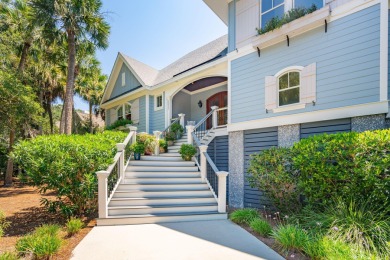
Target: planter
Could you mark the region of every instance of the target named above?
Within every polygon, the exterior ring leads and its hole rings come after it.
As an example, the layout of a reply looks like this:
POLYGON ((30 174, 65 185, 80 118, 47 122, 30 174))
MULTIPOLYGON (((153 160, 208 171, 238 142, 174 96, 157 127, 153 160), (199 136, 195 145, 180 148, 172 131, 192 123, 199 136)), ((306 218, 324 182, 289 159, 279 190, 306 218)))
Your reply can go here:
POLYGON ((134 153, 134 159, 136 160, 140 160, 141 158, 141 153, 134 153))
POLYGON ((168 146, 172 146, 174 143, 174 141, 167 141, 168 146))
POLYGON ((192 160, 192 156, 183 156, 183 159, 186 161, 191 161, 192 160))
POLYGON ((177 140, 181 139, 182 135, 181 133, 176 133, 176 140, 177 140))

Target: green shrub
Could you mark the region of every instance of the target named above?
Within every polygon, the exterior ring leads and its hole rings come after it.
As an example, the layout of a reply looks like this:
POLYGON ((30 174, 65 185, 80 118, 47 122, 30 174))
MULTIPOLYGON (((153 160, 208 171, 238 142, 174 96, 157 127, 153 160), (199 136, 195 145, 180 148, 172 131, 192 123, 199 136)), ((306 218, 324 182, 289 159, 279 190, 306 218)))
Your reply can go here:
POLYGON ((23 237, 17 241, 16 246, 16 250, 22 255, 29 254, 29 253, 33 254, 36 259, 47 259, 56 253, 57 253, 60 248, 62 241, 58 234, 60 227, 56 225, 46 225, 36 229, 33 233, 32 233, 23 237))
POLYGON ((144 145, 144 153, 149 155, 154 153, 155 148, 157 144, 156 136, 145 133, 141 133, 137 134, 136 140, 138 141, 136 142, 144 145))
POLYGON ((12 252, 3 252, 5 253, 1 253, 0 256, 0 260, 18 260, 18 257, 16 253, 12 252))
POLYGON ((0 237, 4 236, 5 230, 10 226, 10 222, 6 220, 6 216, 4 212, 1 209, 0 211, 0 237))
POLYGON ((170 128, 170 132, 172 132, 176 134, 176 136, 181 135, 184 131, 184 130, 183 126, 178 123, 173 123, 175 124, 172 124, 170 128))
POLYGON ((299 251, 303 251, 306 245, 309 240, 309 235, 303 229, 296 225, 286 224, 288 225, 282 225, 272 232, 272 236, 280 247, 281 248, 286 251, 291 249, 295 249, 299 251))
POLYGON ((239 224, 245 224, 249 225, 253 220, 259 218, 259 214, 257 210, 255 209, 248 208, 244 209, 239 209, 231 213, 230 216, 229 216, 232 221, 239 224))
POLYGON ((44 205, 51 211, 59 210, 64 216, 81 215, 87 213, 95 209, 96 205, 97 180, 96 176, 96 172, 100 170, 105 170, 111 164, 116 151, 116 143, 123 142, 127 134, 122 132, 108 131, 104 131, 106 132, 93 135, 89 134, 83 135, 57 135, 41 136, 29 141, 23 141, 16 145, 13 155, 15 162, 19 164, 25 171, 32 184, 38 187, 39 191, 44 194, 49 191, 55 191, 56 195, 56 201, 43 200, 44 205))
POLYGON ((272 232, 272 228, 270 224, 267 221, 260 218, 255 218, 257 219, 252 220, 249 225, 252 230, 258 234, 264 237, 266 237, 270 236, 272 232))
POLYGON ((106 126, 106 130, 113 130, 119 127, 128 125, 132 125, 134 123, 130 120, 125 119, 121 119, 114 122, 114 123, 108 126, 106 126))
POLYGON ((144 154, 145 150, 145 145, 142 143, 135 143, 130 146, 130 150, 135 153, 137 153, 144 154))
POLYGON ((264 191, 268 199, 280 210, 284 212, 295 211, 295 212, 301 209, 300 197, 300 193, 297 187, 297 171, 292 168, 292 154, 291 149, 285 148, 270 148, 269 150, 265 150, 258 154, 254 154, 251 156, 250 165, 248 170, 249 174, 248 179, 250 185, 264 191))
POLYGON ((68 236, 71 236, 77 233, 83 228, 84 224, 82 220, 80 219, 75 218, 70 218, 66 224, 66 229, 68 236))
POLYGON ((309 203, 325 207, 336 198, 341 198, 347 200, 351 198, 363 201, 369 199, 378 206, 389 204, 390 177, 388 170, 390 167, 390 129, 385 130, 369 131, 361 133, 343 133, 331 135, 321 135, 315 136, 302 140, 294 145, 293 150, 297 152, 293 158, 294 169, 299 169, 298 184, 309 203))
POLYGON ((167 153, 168 147, 168 145, 166 140, 162 139, 160 139, 159 142, 159 147, 163 149, 165 153, 166 151, 167 153))
POLYGON ((176 140, 176 134, 173 132, 167 132, 165 136, 165 140, 168 141, 172 141, 176 140))
POLYGON ((194 155, 195 155, 197 151, 195 146, 190 144, 182 144, 179 150, 179 153, 184 160, 189 161, 191 160, 194 155))

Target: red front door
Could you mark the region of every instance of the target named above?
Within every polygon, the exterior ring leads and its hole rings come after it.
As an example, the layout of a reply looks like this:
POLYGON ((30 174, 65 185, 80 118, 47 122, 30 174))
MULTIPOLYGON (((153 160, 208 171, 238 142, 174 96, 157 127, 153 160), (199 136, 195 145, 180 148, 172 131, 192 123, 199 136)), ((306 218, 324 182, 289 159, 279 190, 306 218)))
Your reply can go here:
MULTIPOLYGON (((219 108, 223 108, 228 106, 227 97, 227 91, 223 91, 218 93, 217 93, 207 99, 207 114, 211 111, 211 107, 214 106, 218 106, 219 108)), ((223 110, 218 112, 218 125, 225 125, 227 122, 227 110, 223 110)), ((207 121, 207 127, 209 130, 212 126, 212 117, 208 117, 210 118, 207 121)))

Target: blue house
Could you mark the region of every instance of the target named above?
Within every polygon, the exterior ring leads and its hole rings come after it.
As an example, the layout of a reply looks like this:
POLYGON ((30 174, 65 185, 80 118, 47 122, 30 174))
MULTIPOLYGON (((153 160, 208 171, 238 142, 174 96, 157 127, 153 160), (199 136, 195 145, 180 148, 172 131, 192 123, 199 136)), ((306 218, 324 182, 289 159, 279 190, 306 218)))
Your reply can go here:
MULTIPOLYGON (((229 172, 227 198, 227 204, 231 207, 262 207, 268 203, 261 191, 251 188, 245 178, 250 154, 275 146, 287 147, 303 138, 316 134, 379 129, 389 127, 389 38, 389 1, 382 0, 203 0, 228 27, 228 34, 192 52, 161 70, 157 70, 119 52, 100 106, 106 110, 106 124, 108 125, 121 118, 130 118, 141 132, 165 131, 176 118, 184 125, 196 125, 187 128, 190 132, 185 138, 199 146, 207 146, 207 152, 213 165, 223 171, 229 172), (312 7, 316 5, 316 10, 271 31, 259 33, 272 18, 281 17, 292 9, 312 7)), ((216 188, 208 173, 208 185, 216 192, 216 188)))

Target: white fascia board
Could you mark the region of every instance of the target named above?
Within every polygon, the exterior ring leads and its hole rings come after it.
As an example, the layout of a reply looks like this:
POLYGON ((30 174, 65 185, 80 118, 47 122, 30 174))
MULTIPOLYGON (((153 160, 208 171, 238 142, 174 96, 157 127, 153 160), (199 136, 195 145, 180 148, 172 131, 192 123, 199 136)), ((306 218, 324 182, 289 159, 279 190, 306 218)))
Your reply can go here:
MULTIPOLYGON (((115 82, 112 82, 114 77, 113 76, 118 69, 120 61, 119 57, 119 53, 118 53, 115 61, 111 71, 110 75, 103 93, 102 100, 100 105, 102 106, 102 103, 106 100, 110 98, 106 95, 110 95, 112 91, 113 86, 115 82)), ((118 74, 117 72, 116 74, 118 74)))
POLYGON ((120 104, 128 100, 136 99, 138 97, 145 95, 145 88, 141 87, 143 88, 138 89, 133 92, 128 93, 124 95, 119 96, 116 98, 105 103, 100 105, 100 107, 104 109, 108 109, 112 107, 120 104), (134 96, 131 98, 129 97, 134 96))
POLYGON ((300 124, 304 123, 321 121, 353 117, 388 113, 389 109, 388 101, 382 101, 380 102, 376 102, 352 106, 308 112, 290 115, 278 116, 255 120, 237 123, 228 124, 228 132, 236 131, 240 131, 254 129, 294 124, 300 124))
POLYGON ((228 25, 228 4, 233 0, 203 0, 208 7, 226 24, 224 25, 228 25))
POLYGON ((126 60, 120 52, 119 54, 120 56, 123 61, 124 65, 125 63, 126 65, 131 72, 141 84, 143 87, 148 88, 148 87, 145 83, 134 70, 132 67, 126 60))

